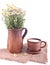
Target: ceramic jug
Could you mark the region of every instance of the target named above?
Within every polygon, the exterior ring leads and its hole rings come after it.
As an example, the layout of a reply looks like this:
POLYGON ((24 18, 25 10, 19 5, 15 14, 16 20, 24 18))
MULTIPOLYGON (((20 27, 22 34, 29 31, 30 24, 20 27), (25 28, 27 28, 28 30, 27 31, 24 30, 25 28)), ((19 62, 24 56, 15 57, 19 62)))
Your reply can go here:
POLYGON ((19 29, 8 29, 8 39, 7 48, 10 52, 14 53, 18 53, 22 51, 23 45, 23 40, 25 36, 27 33, 27 29, 25 28, 21 28, 19 29), (22 36, 22 31, 25 29, 25 31, 23 35, 22 36))

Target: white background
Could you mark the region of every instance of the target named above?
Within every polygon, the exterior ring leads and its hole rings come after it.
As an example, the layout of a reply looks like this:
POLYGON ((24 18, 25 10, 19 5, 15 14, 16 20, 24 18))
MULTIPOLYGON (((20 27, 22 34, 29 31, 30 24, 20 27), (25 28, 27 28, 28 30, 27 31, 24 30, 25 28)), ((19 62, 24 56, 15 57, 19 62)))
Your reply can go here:
MULTIPOLYGON (((49 31, 50 29, 49 28, 50 28, 50 25, 49 22, 50 22, 50 0, 0 0, 0 48, 6 48, 7 47, 7 36, 8 36, 8 32, 5 24, 4 24, 4 21, 2 21, 1 9, 6 7, 5 6, 6 4, 13 4, 16 5, 17 7, 20 7, 23 8, 24 10, 26 10, 26 15, 25 18, 26 19, 24 24, 24 27, 26 27, 28 30, 27 36, 25 37, 25 39, 24 39, 24 43, 26 43, 28 38, 30 38, 30 37, 36 37, 36 38, 39 38, 45 41, 47 41, 48 44, 49 44, 49 40, 50 38, 49 39, 50 31, 49 31)), ((11 61, 8 61, 7 60, 5 61, 5 60, 0 60, 0 63, 1 65, 7 64, 10 65, 10 64, 15 64, 16 65, 16 64, 23 65, 21 63, 18 63, 18 62, 11 62, 11 61)), ((42 65, 38 63, 34 63, 34 62, 29 62, 24 65, 27 65, 28 64, 42 65)), ((49 63, 47 63, 49 65, 49 63)), ((48 46, 50 46, 48 45, 48 46)), ((50 48, 48 47, 48 48, 50 48)), ((49 50, 49 49, 48 49, 49 50)), ((48 54, 49 55, 49 54, 48 54)))

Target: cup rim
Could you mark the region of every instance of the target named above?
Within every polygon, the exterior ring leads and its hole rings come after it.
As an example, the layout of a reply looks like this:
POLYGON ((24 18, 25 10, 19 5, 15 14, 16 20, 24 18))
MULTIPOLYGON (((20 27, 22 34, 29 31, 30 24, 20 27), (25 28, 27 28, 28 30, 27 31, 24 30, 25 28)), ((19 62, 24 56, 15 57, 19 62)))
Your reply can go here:
POLYGON ((41 42, 41 39, 37 38, 29 38, 28 37, 27 42, 31 42, 34 43, 32 42, 36 43, 41 42), (36 42, 32 41, 28 41, 31 40, 39 40, 37 42, 35 41, 36 42))

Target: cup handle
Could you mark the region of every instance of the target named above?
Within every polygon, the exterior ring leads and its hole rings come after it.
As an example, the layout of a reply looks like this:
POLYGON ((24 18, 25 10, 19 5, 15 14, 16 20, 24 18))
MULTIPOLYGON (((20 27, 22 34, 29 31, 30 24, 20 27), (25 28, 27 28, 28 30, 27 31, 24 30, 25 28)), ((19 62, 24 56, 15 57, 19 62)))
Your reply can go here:
POLYGON ((26 35, 27 33, 27 28, 23 28, 21 29, 24 30, 25 29, 25 31, 22 37, 23 40, 26 35))
POLYGON ((46 42, 44 41, 40 41, 45 44, 44 45, 40 47, 43 48, 46 46, 46 42))

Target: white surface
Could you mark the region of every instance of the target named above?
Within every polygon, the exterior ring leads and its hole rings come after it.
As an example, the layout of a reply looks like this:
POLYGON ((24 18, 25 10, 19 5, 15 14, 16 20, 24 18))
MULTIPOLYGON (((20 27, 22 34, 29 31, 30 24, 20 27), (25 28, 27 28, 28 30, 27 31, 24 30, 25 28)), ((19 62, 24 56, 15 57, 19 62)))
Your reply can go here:
POLYGON ((27 41, 34 42, 39 42, 39 40, 34 39, 36 40, 31 39, 27 41))
MULTIPOLYGON (((24 43, 28 41, 26 40, 31 37, 34 37, 39 38, 43 40, 48 42, 49 44, 50 40, 49 42, 50 37, 49 39, 50 35, 50 30, 49 32, 50 28, 49 30, 50 26, 50 0, 0 0, 0 48, 6 48, 7 46, 7 40, 8 32, 4 23, 1 18, 2 18, 1 11, 2 8, 5 8, 5 4, 10 3, 8 4, 12 4, 12 3, 16 5, 18 7, 20 7, 26 10, 26 18, 25 16, 26 19, 24 27, 26 27, 28 29, 28 33, 24 40, 24 43)), ((11 62, 13 61, 0 60, 0 65, 6 65, 4 64, 11 65, 9 64, 15 65, 20 64, 18 65, 23 65, 21 63, 13 62, 15 61, 11 62)), ((27 62, 29 63, 23 64, 26 65, 32 64, 37 65, 44 65, 42 64, 31 62, 27 62)), ((49 63, 46 64, 49 65, 49 63)), ((49 51, 50 51, 50 50, 49 49, 49 51)), ((48 55, 49 55, 49 54, 48 53, 48 55)))

